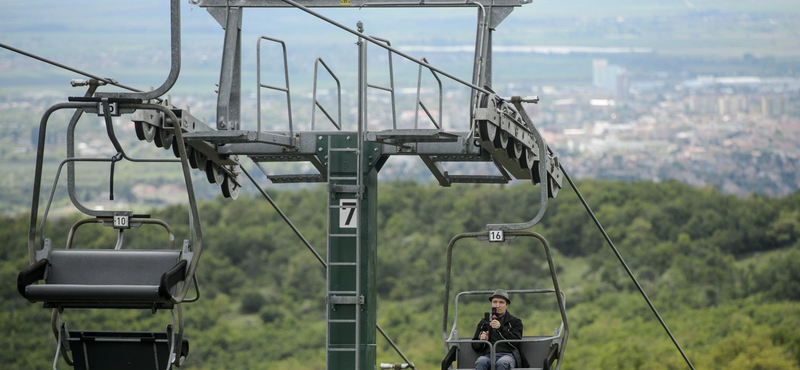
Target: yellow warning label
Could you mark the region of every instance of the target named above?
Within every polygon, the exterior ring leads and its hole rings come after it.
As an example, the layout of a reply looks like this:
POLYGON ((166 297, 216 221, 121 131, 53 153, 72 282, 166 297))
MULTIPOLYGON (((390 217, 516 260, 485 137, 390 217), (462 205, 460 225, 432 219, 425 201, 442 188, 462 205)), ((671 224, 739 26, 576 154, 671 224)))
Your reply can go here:
POLYGON ((340 0, 340 5, 343 6, 349 6, 351 5, 350 0, 340 0))

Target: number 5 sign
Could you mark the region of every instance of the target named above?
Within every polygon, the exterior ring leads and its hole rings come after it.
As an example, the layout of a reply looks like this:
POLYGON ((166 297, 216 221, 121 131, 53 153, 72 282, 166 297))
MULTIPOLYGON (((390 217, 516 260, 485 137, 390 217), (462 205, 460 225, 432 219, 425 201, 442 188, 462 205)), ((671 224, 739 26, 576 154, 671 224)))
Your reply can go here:
POLYGON ((356 228, 358 214, 357 203, 355 199, 340 199, 339 218, 339 228, 356 228))

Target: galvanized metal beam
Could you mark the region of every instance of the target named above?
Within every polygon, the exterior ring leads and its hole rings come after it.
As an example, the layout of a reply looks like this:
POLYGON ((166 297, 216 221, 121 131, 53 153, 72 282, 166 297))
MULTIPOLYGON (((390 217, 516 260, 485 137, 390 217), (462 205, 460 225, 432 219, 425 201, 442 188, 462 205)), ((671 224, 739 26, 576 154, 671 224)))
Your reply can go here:
MULTIPOLYGON (((288 132, 264 132, 259 135, 254 135, 256 131, 242 131, 241 137, 253 137, 252 142, 242 143, 231 143, 218 147, 218 154, 223 155, 245 155, 258 158, 260 162, 268 162, 272 156, 277 161, 286 161, 286 155, 301 156, 317 155, 325 150, 321 144, 322 138, 332 135, 344 134, 356 137, 358 132, 350 131, 308 131, 295 133, 295 146, 291 152, 287 152, 286 148, 280 143, 264 143, 265 136, 276 137, 285 137, 288 132)), ((393 144, 381 143, 380 150, 383 155, 425 155, 436 156, 444 161, 488 161, 482 148, 470 137, 468 132, 443 132, 453 138, 445 142, 415 142, 413 147, 403 148, 393 144)), ((365 135, 368 142, 378 141, 371 131, 365 135)), ((430 130, 418 130, 424 135, 430 130)), ((372 155, 375 153, 369 153, 365 155, 372 155)))
MULTIPOLYGON (((512 7, 518 7, 523 5, 532 3, 532 0, 483 0, 469 1, 437 0, 427 0, 423 1, 415 0, 381 0, 377 1, 373 0, 300 0, 299 3, 306 7, 313 8, 344 8, 348 7, 352 8, 369 7, 416 7, 420 8, 429 7, 473 7, 475 3, 480 3, 485 6, 512 7)), ((190 2, 201 7, 242 7, 265 8, 282 8, 293 7, 280 0, 196 0, 190 2)))
POLYGON ((241 42, 242 8, 228 8, 224 26, 225 32, 217 105, 217 130, 238 130, 240 126, 241 69, 241 42))

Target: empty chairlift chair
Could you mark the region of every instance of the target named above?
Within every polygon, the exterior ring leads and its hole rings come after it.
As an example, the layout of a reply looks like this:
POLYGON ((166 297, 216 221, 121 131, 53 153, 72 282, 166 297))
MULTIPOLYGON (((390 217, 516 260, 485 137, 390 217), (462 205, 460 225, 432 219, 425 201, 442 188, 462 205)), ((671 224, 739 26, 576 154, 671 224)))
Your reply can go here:
MULTIPOLYGON (((45 308, 53 308, 52 322, 53 332, 58 342, 56 358, 61 354, 66 362, 76 369, 114 370, 168 369, 173 365, 180 366, 188 354, 189 344, 183 337, 183 319, 181 303, 196 301, 197 297, 184 300, 192 281, 198 294, 194 271, 202 250, 202 234, 193 193, 189 195, 191 241, 185 240, 181 249, 176 250, 172 228, 164 221, 152 219, 147 215, 135 215, 130 211, 95 211, 83 206, 74 194, 73 168, 70 168, 69 192, 71 201, 78 209, 92 217, 78 221, 71 229, 64 249, 53 247, 51 240, 44 235, 47 217, 63 165, 79 161, 99 162, 110 161, 106 158, 76 158, 69 155, 59 166, 39 230, 37 230, 38 204, 45 136, 41 134, 39 143, 29 238, 30 267, 19 273, 17 281, 19 293, 31 302, 43 302, 45 308), (172 321, 165 330, 149 332, 68 330, 61 318, 64 309, 146 309, 155 314, 158 309, 170 310, 172 321), (114 228, 118 234, 116 245, 111 245, 106 249, 87 249, 73 248, 73 237, 80 226, 89 223, 95 223, 114 228), (151 249, 124 249, 123 231, 149 224, 159 225, 166 229, 169 239, 162 244, 151 249)), ((48 113, 42 121, 41 132, 45 132, 48 113)), ((189 172, 186 158, 182 157, 184 172, 189 172)), ((68 135, 74 135, 74 124, 70 124, 68 135)), ((187 189, 192 190, 190 177, 184 176, 188 179, 187 189)), ((119 149, 114 135, 109 135, 119 149)), ((122 151, 119 157, 126 157, 122 151)))

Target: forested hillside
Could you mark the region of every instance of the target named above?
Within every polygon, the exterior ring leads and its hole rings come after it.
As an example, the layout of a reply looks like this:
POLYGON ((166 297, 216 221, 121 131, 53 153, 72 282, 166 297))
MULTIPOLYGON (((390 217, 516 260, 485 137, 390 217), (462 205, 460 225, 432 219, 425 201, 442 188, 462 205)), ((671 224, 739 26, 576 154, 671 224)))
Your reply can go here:
MULTIPOLYGON (((698 369, 800 370, 800 191, 783 198, 725 196, 713 189, 699 189, 674 182, 667 183, 586 181, 578 184, 629 264, 698 369)), ((200 302, 185 305, 185 321, 191 350, 186 369, 325 369, 324 270, 265 200, 245 196, 235 201, 221 200, 202 203, 200 211, 207 245, 198 268, 201 292, 200 302)), ((534 215, 539 192, 528 185, 510 187, 460 186, 449 189, 403 182, 381 183, 378 210, 379 234, 378 265, 379 323, 420 369, 437 369, 444 353, 441 336, 445 257, 447 242, 457 233, 484 230, 486 223, 522 221, 534 215)), ((563 369, 686 369, 685 364, 574 195, 566 188, 551 203, 543 223, 533 229, 550 240, 562 289, 566 292, 570 335, 563 369)), ((16 274, 27 266, 27 215, 0 220, 0 369, 44 369, 52 366, 55 342, 50 331, 50 311, 25 301, 16 291, 16 274)), ((453 258, 454 290, 552 288, 545 257, 540 244, 516 239, 503 245, 474 242, 459 244, 453 258)), ((309 190, 273 192, 274 198, 320 253, 325 253, 325 189, 320 187, 309 190)), ((66 310, 63 316, 70 329, 161 330, 171 320, 167 312, 97 310, 88 312, 66 310)), ((560 321, 554 297, 515 299, 508 310, 525 321, 525 335, 550 334, 560 321)), ((162 229, 146 227, 125 233, 129 248, 168 248, 168 240, 162 229)), ((93 225, 81 227, 74 245, 86 248, 111 248, 115 243, 115 233, 93 225)), ((468 336, 488 304, 477 297, 459 308, 459 331, 468 336)), ((188 235, 186 207, 174 206, 152 211, 154 217, 166 219, 175 229, 178 242, 188 235)), ((57 247, 63 246, 74 217, 53 221, 46 231, 57 247)), ((401 361, 379 335, 378 352, 379 362, 401 361)))

